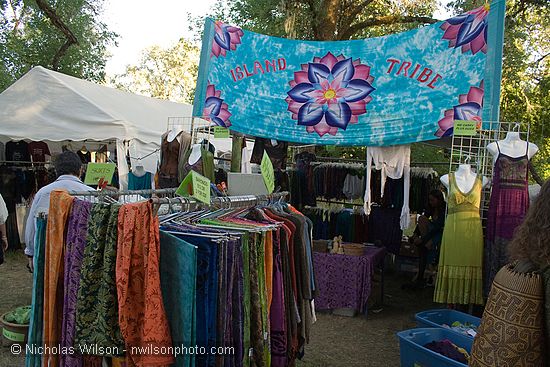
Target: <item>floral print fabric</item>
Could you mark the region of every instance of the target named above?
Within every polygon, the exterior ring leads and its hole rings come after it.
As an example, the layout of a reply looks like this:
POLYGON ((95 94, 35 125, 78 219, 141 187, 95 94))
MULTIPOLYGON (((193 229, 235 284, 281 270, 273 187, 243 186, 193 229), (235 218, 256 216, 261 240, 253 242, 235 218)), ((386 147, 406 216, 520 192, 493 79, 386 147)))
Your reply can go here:
POLYGON ((149 201, 123 205, 118 214, 118 238, 116 258, 116 292, 112 293, 118 295, 118 321, 127 348, 140 347, 145 351, 148 346, 151 353, 128 353, 127 358, 127 366, 161 366, 173 364, 175 360, 173 355, 165 354, 156 354, 152 352, 152 348, 164 348, 172 346, 171 334, 163 302, 159 269, 160 248, 159 227, 158 217, 153 214, 153 207, 149 201))
POLYGON ((462 14, 449 19, 396 34, 365 39, 329 42, 323 41, 308 41, 266 36, 206 18, 193 116, 204 118, 237 132, 256 137, 307 144, 370 146, 389 146, 437 139, 444 133, 450 134, 448 119, 465 120, 464 116, 476 116, 478 122, 498 120, 504 25, 505 2, 496 0, 475 9, 468 9, 462 14), (483 106, 476 96, 469 96, 470 88, 478 88, 483 81, 483 106), (462 101, 465 94, 469 101, 462 101))
POLYGON ((46 348, 43 356, 43 360, 45 367, 50 363, 53 367, 58 365, 59 355, 49 354, 53 349, 52 347, 58 344, 62 335, 61 325, 63 306, 63 289, 65 234, 66 223, 74 200, 66 191, 58 190, 53 190, 50 195, 50 205, 49 209, 45 250, 44 283, 44 303, 43 336, 44 344, 51 348, 46 348))
POLYGON ((115 280, 115 270, 117 250, 117 228, 120 205, 110 205, 96 204, 91 209, 80 277, 80 286, 77 294, 75 346, 86 355, 92 345, 108 351, 118 351, 117 355, 122 353, 124 349, 124 344, 118 322, 118 313, 117 292, 115 280))

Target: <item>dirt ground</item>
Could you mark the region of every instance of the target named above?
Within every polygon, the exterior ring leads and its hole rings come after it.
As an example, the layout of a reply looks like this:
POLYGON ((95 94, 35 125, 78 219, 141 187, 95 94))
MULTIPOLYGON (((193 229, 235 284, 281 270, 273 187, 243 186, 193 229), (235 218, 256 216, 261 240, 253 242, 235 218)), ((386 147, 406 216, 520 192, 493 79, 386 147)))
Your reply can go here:
MULTIPOLYGON (((318 321, 313 327, 310 344, 306 346, 304 359, 296 365, 303 367, 317 366, 324 367, 355 366, 381 367, 390 366, 399 366, 399 347, 396 332, 414 327, 414 313, 436 307, 432 302, 433 287, 419 291, 404 291, 400 288, 407 278, 388 271, 386 273, 384 306, 379 313, 369 312, 367 316, 346 317, 323 313, 318 313, 318 321)), ((31 304, 32 276, 25 267, 26 259, 22 253, 9 253, 4 264, 0 266, 0 315, 20 305, 31 304)), ((15 367, 24 366, 24 357, 12 355, 9 348, 0 346, 0 367, 15 367)), ((375 285, 373 295, 380 289, 375 285)))

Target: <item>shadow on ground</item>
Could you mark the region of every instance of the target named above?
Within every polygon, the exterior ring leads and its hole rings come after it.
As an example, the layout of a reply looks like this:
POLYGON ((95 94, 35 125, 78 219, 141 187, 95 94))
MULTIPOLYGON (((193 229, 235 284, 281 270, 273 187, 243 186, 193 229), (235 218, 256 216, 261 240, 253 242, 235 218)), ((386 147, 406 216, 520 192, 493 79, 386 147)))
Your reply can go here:
MULTIPOLYGON (((433 288, 416 291, 403 291, 400 286, 407 281, 406 277, 388 273, 386 277, 385 301, 382 311, 378 313, 369 312, 367 316, 346 317, 333 315, 326 313, 319 313, 317 323, 313 326, 310 344, 306 346, 306 352, 303 360, 297 363, 298 367, 318 366, 323 367, 356 366, 378 367, 399 366, 399 349, 396 332, 414 327, 414 313, 436 307, 432 302, 433 288)), ((32 275, 25 269, 26 259, 24 255, 20 253, 9 253, 5 263, 0 266, 0 315, 18 306, 31 304, 32 275)), ((2 346, 0 350, 0 367, 15 367, 24 366, 24 357, 12 355, 9 348, 2 346)), ((373 293, 380 291, 376 285, 373 293)))

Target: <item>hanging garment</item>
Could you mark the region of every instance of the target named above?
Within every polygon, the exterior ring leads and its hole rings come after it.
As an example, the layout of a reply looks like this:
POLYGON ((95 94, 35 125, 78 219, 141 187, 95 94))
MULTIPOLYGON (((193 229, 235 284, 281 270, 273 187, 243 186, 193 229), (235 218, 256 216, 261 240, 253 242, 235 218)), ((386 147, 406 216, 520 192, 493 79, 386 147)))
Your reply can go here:
MULTIPOLYGON (((118 243, 116 249, 116 290, 114 294, 118 295, 118 320, 125 345, 129 347, 150 348, 165 348, 173 346, 170 331, 163 303, 160 280, 159 265, 159 258, 160 246, 158 217, 154 216, 152 204, 148 201, 123 205, 118 214, 118 243)), ((130 350, 126 359, 129 366, 168 365, 174 362, 174 356, 170 354, 155 354, 152 350, 148 353, 134 353, 130 350)))
MULTIPOLYGON (((63 315, 61 342, 61 346, 67 348, 73 347, 75 338, 76 326, 76 308, 78 292, 80 285, 80 280, 81 270, 88 229, 88 221, 92 205, 91 202, 75 199, 71 213, 68 219, 68 226, 66 238, 65 260, 64 267, 64 292, 63 315)), ((82 367, 84 357, 79 353, 74 354, 68 353, 60 355, 60 367, 82 367)), ((85 356, 86 359, 95 358, 100 365, 101 357, 85 356)))
MULTIPOLYGON (((132 172, 128 172, 128 190, 147 190, 152 188, 152 174, 149 172, 145 172, 144 176, 137 176, 132 172)), ((144 197, 150 197, 150 195, 144 195, 144 197)))
POLYGON ((255 235, 253 239, 250 243, 249 250, 250 292, 250 301, 251 307, 250 320, 252 359, 251 366, 257 367, 261 367, 265 366, 264 351, 264 334, 262 316, 262 305, 260 285, 260 279, 261 275, 260 268, 258 261, 258 249, 261 244, 261 236, 255 235))
POLYGON ((404 177, 403 194, 404 199, 400 219, 400 226, 402 230, 408 228, 410 222, 409 207, 410 171, 410 154, 411 152, 410 145, 402 145, 398 146, 378 147, 367 147, 367 154, 366 179, 366 188, 364 200, 364 208, 367 215, 370 213, 372 203, 370 185, 372 175, 371 168, 373 163, 376 170, 381 170, 382 174, 381 187, 381 192, 383 196, 387 176, 395 180, 404 177))
POLYGON ((35 142, 33 141, 28 144, 29 152, 33 162, 45 162, 45 157, 46 155, 51 156, 51 153, 48 146, 45 142, 41 141, 35 142))
POLYGON ((441 247, 436 288, 434 294, 434 301, 438 303, 465 304, 483 304, 482 289, 482 271, 483 237, 480 215, 479 211, 481 200, 482 180, 481 176, 477 176, 471 189, 466 193, 461 192, 457 185, 454 173, 449 173, 448 213, 444 229, 441 247))
MULTIPOLYGON (((99 348, 104 348, 106 352, 113 351, 121 355, 124 348, 124 343, 119 325, 119 315, 117 299, 117 291, 115 279, 115 268, 117 257, 117 225, 120 206, 116 204, 112 205, 96 204, 91 207, 80 277, 80 286, 77 294, 75 346, 81 349, 83 354, 96 354, 85 349, 95 345, 99 348)), ((104 356, 111 356, 109 353, 104 356)))
POLYGON ((191 154, 192 150, 189 150, 185 156, 183 172, 185 178, 189 173, 189 172, 194 171, 208 178, 211 182, 215 182, 214 163, 214 156, 212 152, 208 149, 201 147, 201 156, 197 161, 192 164, 189 163, 189 157, 191 154))
MULTIPOLYGON (((63 262, 65 247, 65 225, 73 204, 74 198, 64 191, 58 190, 53 190, 50 195, 50 209, 48 215, 47 233, 45 247, 44 284, 44 314, 43 339, 46 346, 52 347, 56 346, 62 335, 61 325, 63 306, 63 284, 64 266, 63 262)), ((45 350, 43 357, 44 365, 51 363, 52 366, 58 366, 58 355, 51 354, 52 348, 45 350)))
POLYGON ((504 366, 545 366, 544 349, 549 345, 544 343, 544 293, 542 277, 536 273, 522 272, 515 270, 515 265, 509 265, 502 268, 495 277, 478 331, 472 347, 470 366, 475 367, 504 366))
POLYGON ((11 141, 6 143, 5 150, 6 161, 30 162, 31 158, 29 152, 28 143, 24 141, 11 141))
POLYGON ((180 145, 178 161, 178 181, 181 182, 185 178, 184 174, 183 169, 185 162, 184 156, 191 147, 192 138, 190 134, 184 131, 182 131, 177 138, 179 139, 180 145))
MULTIPOLYGON (((181 239, 161 230, 160 235, 160 266, 161 282, 164 305, 169 324, 173 345, 191 348, 196 345, 195 335, 196 329, 196 287, 197 265, 197 248, 181 239)), ((188 367, 195 366, 195 354, 185 353, 176 357, 175 367, 188 367)))
POLYGON ((529 165, 528 150, 522 157, 514 158, 502 153, 497 142, 498 156, 494 168, 491 196, 488 213, 484 257, 484 296, 488 295, 494 276, 507 262, 507 245, 512 238, 515 230, 522 222, 529 206, 528 177, 529 165))
POLYGON ((180 148, 179 135, 181 132, 172 141, 168 141, 168 133, 164 134, 161 141, 161 153, 159 175, 163 178, 178 179, 178 163, 180 152, 180 148))
POLYGON ((262 159, 265 151, 270 159, 275 169, 279 169, 286 170, 286 165, 288 149, 288 143, 283 141, 279 141, 271 139, 260 138, 256 137, 250 162, 257 164, 261 164, 262 159))
POLYGON ((401 241, 403 232, 400 228, 400 210, 391 208, 373 207, 369 219, 368 226, 369 230, 368 232, 369 242, 375 243, 379 241, 390 253, 398 255, 400 250, 401 241))
MULTIPOLYGON (((27 345, 32 346, 39 346, 44 345, 43 332, 44 281, 45 249, 47 220, 43 218, 37 218, 36 223, 36 237, 34 243, 35 247, 33 261, 34 266, 33 279, 32 307, 29 328, 27 345)), ((42 354, 35 354, 28 351, 26 355, 25 367, 42 367, 42 354)))
POLYGON ((360 176, 348 173, 345 179, 343 184, 342 191, 346 198, 351 200, 360 199, 363 195, 363 191, 365 186, 364 177, 358 177, 360 176))
POLYGON ((216 366, 242 366, 244 354, 243 345, 243 290, 243 265, 240 241, 234 240, 230 240, 226 244, 222 244, 220 248, 220 256, 218 276, 218 329, 217 331, 218 339, 217 347, 232 346, 236 349, 234 354, 221 355, 216 356, 216 366))
POLYGON ((91 152, 87 151, 83 152, 80 150, 75 153, 78 155, 80 159, 83 164, 86 164, 91 162, 91 152))
POLYGON ((272 367, 283 367, 287 366, 287 340, 285 310, 284 287, 281 254, 281 236, 287 236, 282 230, 277 230, 275 234, 273 245, 273 294, 270 312, 271 340, 272 367))

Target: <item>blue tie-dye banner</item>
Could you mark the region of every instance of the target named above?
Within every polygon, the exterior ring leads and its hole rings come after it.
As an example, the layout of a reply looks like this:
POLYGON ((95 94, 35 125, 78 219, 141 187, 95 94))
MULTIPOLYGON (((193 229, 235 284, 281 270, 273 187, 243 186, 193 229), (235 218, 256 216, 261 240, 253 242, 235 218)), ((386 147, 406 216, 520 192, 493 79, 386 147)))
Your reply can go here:
POLYGON ((439 23, 403 33, 362 40, 330 42, 300 41, 266 36, 207 19, 205 29, 193 114, 247 135, 301 143, 372 146, 393 145, 431 140, 453 134, 453 120, 498 121, 505 1, 500 0, 439 23))

